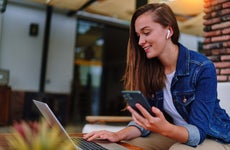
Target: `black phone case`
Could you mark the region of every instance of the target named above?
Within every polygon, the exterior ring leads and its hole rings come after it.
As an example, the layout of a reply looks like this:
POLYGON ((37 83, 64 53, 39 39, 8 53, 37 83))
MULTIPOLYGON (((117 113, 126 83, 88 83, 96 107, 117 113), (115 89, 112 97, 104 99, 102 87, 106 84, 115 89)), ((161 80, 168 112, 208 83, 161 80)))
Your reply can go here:
POLYGON ((140 92, 142 91, 121 91, 121 92, 123 96, 123 97, 132 108, 140 114, 142 115, 136 107, 135 104, 138 103, 142 105, 150 114, 154 116, 153 111, 152 113, 151 107, 148 102, 144 95, 140 92))

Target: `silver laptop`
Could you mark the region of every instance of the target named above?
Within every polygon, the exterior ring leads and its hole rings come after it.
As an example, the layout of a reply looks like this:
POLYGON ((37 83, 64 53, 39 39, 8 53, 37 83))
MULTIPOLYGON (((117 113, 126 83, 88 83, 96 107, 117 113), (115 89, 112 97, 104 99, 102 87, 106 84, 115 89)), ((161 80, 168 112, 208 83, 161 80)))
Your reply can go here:
MULTIPOLYGON (((83 148, 77 144, 75 144, 73 138, 70 137, 70 136, 58 120, 52 111, 46 103, 40 101, 34 100, 33 101, 34 103, 37 107, 46 120, 51 126, 54 125, 58 126, 65 136, 69 139, 71 143, 73 143, 77 150, 87 150, 91 148, 83 148)), ((103 147, 102 148, 102 149, 113 150, 129 150, 123 146, 119 145, 119 144, 106 141, 101 141, 101 143, 99 139, 99 141, 95 141, 95 143, 103 147)), ((92 150, 94 149, 93 147, 92 150)))

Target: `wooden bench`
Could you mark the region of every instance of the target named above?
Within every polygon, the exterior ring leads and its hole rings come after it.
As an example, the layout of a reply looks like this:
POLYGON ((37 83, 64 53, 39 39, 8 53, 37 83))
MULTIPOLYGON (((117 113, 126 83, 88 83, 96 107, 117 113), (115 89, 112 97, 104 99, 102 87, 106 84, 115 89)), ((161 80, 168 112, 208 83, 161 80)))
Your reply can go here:
POLYGON ((84 125, 84 126, 82 130, 83 133, 88 133, 93 131, 102 130, 106 130, 115 132, 120 130, 126 127, 127 126, 123 124, 128 124, 132 119, 132 117, 128 116, 86 116, 86 120, 88 123, 84 125), (120 125, 117 125, 117 123, 120 123, 120 125))

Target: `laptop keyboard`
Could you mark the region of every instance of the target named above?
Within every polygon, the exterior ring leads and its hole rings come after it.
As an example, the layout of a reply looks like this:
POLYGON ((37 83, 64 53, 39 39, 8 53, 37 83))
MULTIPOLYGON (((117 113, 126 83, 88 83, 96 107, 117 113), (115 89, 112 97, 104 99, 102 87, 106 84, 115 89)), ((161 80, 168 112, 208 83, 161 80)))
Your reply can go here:
POLYGON ((83 150, 109 150, 96 143, 92 141, 90 142, 80 137, 76 137, 72 138, 72 139, 77 146, 78 146, 83 150))

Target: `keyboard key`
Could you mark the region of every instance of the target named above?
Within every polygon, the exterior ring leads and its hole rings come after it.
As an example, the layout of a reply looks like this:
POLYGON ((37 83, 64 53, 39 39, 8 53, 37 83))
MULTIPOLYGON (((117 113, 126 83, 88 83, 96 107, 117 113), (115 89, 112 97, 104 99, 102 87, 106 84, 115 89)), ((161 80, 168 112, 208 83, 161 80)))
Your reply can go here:
POLYGON ((72 139, 76 145, 80 147, 81 149, 86 150, 109 150, 96 143, 92 141, 90 142, 80 137, 75 137, 73 138, 72 139))

